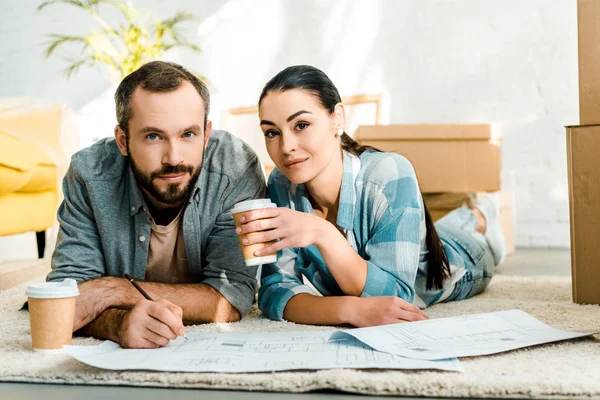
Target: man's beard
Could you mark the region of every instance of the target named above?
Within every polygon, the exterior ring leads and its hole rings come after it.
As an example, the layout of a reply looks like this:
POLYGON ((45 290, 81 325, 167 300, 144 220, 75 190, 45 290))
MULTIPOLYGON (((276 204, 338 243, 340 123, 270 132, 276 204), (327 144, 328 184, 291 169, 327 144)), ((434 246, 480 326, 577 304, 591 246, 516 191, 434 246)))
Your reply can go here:
POLYGON ((161 169, 153 171, 149 173, 144 172, 140 169, 131 155, 128 158, 132 171, 138 183, 152 198, 161 203, 169 205, 176 205, 182 202, 189 197, 190 193, 196 182, 201 171, 201 165, 195 168, 193 166, 180 164, 175 166, 169 165, 164 165, 161 169), (162 191, 153 181, 162 175, 173 174, 180 174, 182 173, 189 173, 191 177, 187 185, 183 187, 178 183, 168 184, 166 191, 162 191))

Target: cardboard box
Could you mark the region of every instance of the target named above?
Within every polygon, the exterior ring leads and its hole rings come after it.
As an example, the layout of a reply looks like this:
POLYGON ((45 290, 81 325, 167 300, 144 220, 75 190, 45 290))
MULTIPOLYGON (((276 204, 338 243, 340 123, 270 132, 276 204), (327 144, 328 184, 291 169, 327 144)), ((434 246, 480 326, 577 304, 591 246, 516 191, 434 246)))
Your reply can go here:
POLYGON ((571 243, 571 258, 573 293, 574 302, 584 304, 600 304, 600 162, 600 124, 591 126, 577 126, 567 127, 567 153, 569 192, 571 243))
POLYGON ((450 124, 448 125, 381 125, 359 126, 355 134, 355 139, 362 144, 371 145, 383 151, 395 152, 404 156, 411 161, 415 169, 422 193, 461 193, 482 191, 493 192, 500 190, 502 128, 500 124, 450 124))
MULTIPOLYGON (((475 207, 477 203, 477 198, 481 197, 484 193, 445 193, 441 194, 425 194, 423 197, 429 211, 434 221, 438 220, 453 210, 465 205, 471 208, 475 207)), ((511 255, 515 253, 515 224, 514 201, 514 194, 507 192, 498 192, 500 200, 501 208, 501 220, 502 230, 506 246, 507 255, 511 255)))
POLYGON ((471 208, 475 207, 477 203, 477 193, 434 193, 430 194, 424 194, 423 198, 429 210, 444 210, 449 211, 461 207, 465 205, 471 208))
POLYGON ((579 69, 579 89, 580 125, 600 124, 600 46, 597 44, 600 43, 600 1, 596 0, 578 0, 577 4, 578 24, 578 47, 579 69))

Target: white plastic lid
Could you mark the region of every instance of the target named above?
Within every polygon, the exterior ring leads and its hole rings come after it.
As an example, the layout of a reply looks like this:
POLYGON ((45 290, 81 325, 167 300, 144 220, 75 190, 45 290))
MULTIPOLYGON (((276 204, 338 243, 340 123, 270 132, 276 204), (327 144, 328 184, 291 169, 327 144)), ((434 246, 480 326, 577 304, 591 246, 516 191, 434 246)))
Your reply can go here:
POLYGON ((246 266, 255 266, 269 263, 273 263, 277 262, 277 254, 273 254, 273 255, 252 258, 250 259, 246 259, 245 262, 246 266))
POLYGON ((268 199, 252 199, 254 200, 249 200, 237 203, 234 206, 231 210, 231 214, 235 214, 241 212, 257 209, 271 208, 275 208, 278 206, 274 203, 273 203, 268 199))
POLYGON ((64 298, 78 296, 79 292, 76 280, 68 278, 61 282, 46 282, 29 284, 26 291, 26 296, 30 298, 50 299, 55 298, 64 298))

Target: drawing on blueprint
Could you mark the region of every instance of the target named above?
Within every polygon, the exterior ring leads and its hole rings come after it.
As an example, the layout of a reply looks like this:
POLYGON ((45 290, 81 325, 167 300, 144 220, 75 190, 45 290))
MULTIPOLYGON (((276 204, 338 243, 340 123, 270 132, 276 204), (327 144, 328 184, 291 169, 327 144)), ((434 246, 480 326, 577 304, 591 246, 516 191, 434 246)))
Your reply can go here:
POLYGON ((353 368, 418 369, 437 369, 451 371, 463 371, 457 359, 436 361, 415 360, 379 352, 353 337, 346 337, 339 340, 329 340, 334 331, 316 331, 314 332, 283 332, 255 333, 188 333, 188 340, 178 339, 165 348, 149 350, 135 350, 121 349, 116 343, 106 342, 98 346, 71 346, 65 349, 74 357, 84 363, 101 368, 119 370, 138 369, 168 371, 199 372, 252 372, 308 369, 353 368), (137 362, 132 361, 137 357, 130 357, 133 351, 139 352, 137 362), (140 362, 143 355, 144 361, 140 362))
POLYGON ((331 338, 340 338, 350 335, 380 351, 411 358, 429 360, 485 355, 507 351, 529 346, 585 336, 590 334, 561 331, 546 325, 525 312, 518 310, 498 312, 429 320, 406 324, 398 324, 349 330, 335 333, 331 338))

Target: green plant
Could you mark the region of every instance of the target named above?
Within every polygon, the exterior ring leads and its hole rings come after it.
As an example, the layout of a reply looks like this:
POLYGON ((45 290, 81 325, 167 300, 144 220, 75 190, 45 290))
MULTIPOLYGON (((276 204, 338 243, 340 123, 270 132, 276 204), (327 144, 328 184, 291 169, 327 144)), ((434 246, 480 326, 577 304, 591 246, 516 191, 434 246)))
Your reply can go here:
POLYGON ((45 56, 49 57, 65 44, 76 44, 81 46, 81 56, 77 58, 63 57, 71 64, 64 70, 68 79, 83 66, 93 66, 104 65, 112 75, 116 75, 119 80, 136 70, 146 62, 161 58, 166 51, 176 47, 184 47, 200 53, 200 47, 190 42, 186 41, 179 29, 180 23, 193 20, 193 15, 183 12, 178 12, 171 18, 149 22, 146 17, 128 1, 110 0, 48 0, 38 5, 38 11, 52 5, 60 3, 77 7, 88 13, 98 25, 97 29, 93 29, 87 36, 76 36, 60 34, 53 34, 47 35, 49 39, 46 45, 45 56), (117 8, 125 21, 116 27, 111 26, 99 15, 99 9, 101 5, 117 8))

